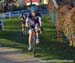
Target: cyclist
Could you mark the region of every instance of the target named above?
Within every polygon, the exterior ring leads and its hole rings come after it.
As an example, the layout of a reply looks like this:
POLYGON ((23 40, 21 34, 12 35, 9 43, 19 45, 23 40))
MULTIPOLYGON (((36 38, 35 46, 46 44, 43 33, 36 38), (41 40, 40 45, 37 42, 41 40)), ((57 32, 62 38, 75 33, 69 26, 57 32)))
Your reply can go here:
POLYGON ((0 31, 3 31, 3 23, 1 17, 0 20, 0 31))
POLYGON ((30 8, 30 12, 32 12, 28 15, 30 16, 27 16, 26 21, 26 26, 28 27, 29 27, 29 40, 28 38, 29 42, 29 46, 28 50, 30 51, 32 49, 32 45, 31 40, 32 42, 32 36, 35 32, 35 31, 34 31, 36 26, 38 26, 38 30, 36 32, 36 43, 37 45, 39 42, 39 36, 38 38, 39 34, 38 32, 40 27, 42 26, 41 21, 41 17, 39 13, 37 12, 37 8, 34 6, 30 8), (27 25, 28 25, 28 26, 27 26, 27 25))
POLYGON ((25 29, 26 17, 23 13, 21 16, 20 14, 21 24, 22 29, 23 35, 25 30, 23 29, 25 29))

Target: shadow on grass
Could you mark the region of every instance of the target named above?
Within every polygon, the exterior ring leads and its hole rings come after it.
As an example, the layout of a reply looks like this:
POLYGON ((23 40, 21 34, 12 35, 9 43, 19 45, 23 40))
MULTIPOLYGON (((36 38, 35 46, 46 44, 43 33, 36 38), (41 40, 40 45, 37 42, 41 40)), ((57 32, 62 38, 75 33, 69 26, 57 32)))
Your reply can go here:
POLYGON ((22 32, 16 31, 3 31, 5 32, 0 32, 0 44, 2 44, 2 46, 15 47, 25 49, 27 49, 27 45, 28 47, 27 43, 28 45, 27 39, 28 38, 21 33, 22 32))
MULTIPOLYGON (((45 60, 55 59, 59 59, 64 60, 64 59, 69 60, 75 60, 75 48, 71 47, 70 47, 66 44, 64 42, 60 42, 56 41, 56 38, 55 38, 52 40, 53 39, 49 36, 45 36, 47 37, 43 36, 45 37, 41 36, 41 42, 39 46, 41 49, 38 49, 37 52, 36 56, 41 58, 45 60)), ((49 33, 49 35, 50 35, 50 34, 49 33)))
MULTIPOLYGON (((50 28, 49 31, 46 31, 46 29, 40 37, 40 44, 36 47, 40 47, 40 49, 37 49, 36 54, 37 57, 47 60, 54 59, 67 59, 72 60, 70 59, 75 59, 75 48, 71 47, 70 47, 66 44, 64 42, 60 42, 56 40, 56 32, 54 30, 50 30, 50 28)), ((2 39, 7 39, 5 41, 3 40, 5 42, 2 43, 1 40, 0 41, 1 44, 3 44, 5 46, 11 47, 15 47, 20 48, 24 50, 27 50, 28 45, 27 41, 27 37, 23 36, 21 32, 17 31, 3 31, 5 32, 1 32, 0 35, 0 39, 2 39)), ((50 27, 46 28, 48 29, 50 27)))

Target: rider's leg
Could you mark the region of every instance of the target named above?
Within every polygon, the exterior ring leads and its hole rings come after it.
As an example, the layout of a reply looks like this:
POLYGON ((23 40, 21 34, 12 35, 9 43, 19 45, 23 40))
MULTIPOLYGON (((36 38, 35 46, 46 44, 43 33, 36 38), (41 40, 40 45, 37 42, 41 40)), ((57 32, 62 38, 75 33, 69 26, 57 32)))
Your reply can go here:
POLYGON ((40 43, 39 42, 39 31, 36 31, 36 44, 40 43))
POLYGON ((22 22, 22 32, 24 32, 24 24, 22 22))
POLYGON ((29 30, 29 46, 28 50, 31 50, 32 46, 32 32, 33 34, 32 30, 29 30))

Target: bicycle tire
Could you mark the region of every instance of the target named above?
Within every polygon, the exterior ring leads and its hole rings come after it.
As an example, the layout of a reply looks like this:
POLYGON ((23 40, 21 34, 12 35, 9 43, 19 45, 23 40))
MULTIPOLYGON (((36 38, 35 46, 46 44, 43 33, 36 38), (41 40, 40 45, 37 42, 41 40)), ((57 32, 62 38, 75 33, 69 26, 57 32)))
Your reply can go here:
POLYGON ((33 47, 33 55, 35 58, 36 50, 35 52, 35 47, 33 47))
POLYGON ((33 55, 35 58, 36 50, 36 33, 35 36, 33 37, 34 39, 33 44, 32 53, 33 51, 33 55))

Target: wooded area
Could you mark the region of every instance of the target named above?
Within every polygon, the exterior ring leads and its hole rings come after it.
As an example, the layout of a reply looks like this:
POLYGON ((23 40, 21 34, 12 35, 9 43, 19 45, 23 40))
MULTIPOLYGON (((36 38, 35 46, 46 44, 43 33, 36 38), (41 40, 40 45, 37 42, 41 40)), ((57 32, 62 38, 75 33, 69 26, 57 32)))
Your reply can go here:
POLYGON ((56 8, 52 0, 50 0, 48 4, 48 8, 50 12, 55 12, 58 14, 54 14, 57 16, 57 20, 55 21, 56 23, 56 28, 58 40, 60 38, 65 38, 63 39, 67 41, 65 42, 69 42, 69 46, 75 46, 75 29, 74 31, 75 27, 74 25, 75 23, 75 6, 74 2, 75 2, 74 0, 62 0, 58 2, 58 7, 59 5, 58 9, 56 8), (64 34, 65 37, 63 37, 63 32, 64 34))

